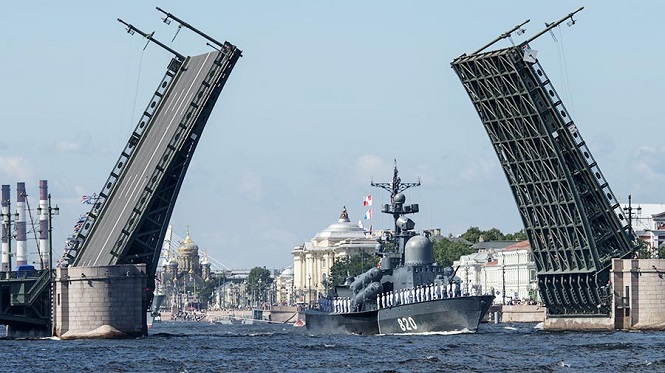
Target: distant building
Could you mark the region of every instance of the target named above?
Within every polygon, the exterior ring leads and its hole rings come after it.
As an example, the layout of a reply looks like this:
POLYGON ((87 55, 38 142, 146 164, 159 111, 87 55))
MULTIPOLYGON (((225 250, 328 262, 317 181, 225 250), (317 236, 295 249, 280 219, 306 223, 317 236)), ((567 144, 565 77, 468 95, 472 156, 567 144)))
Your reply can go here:
POLYGON ((309 303, 317 299, 318 293, 325 293, 328 284, 331 268, 335 260, 362 254, 369 256, 373 255, 377 242, 371 236, 368 230, 350 221, 346 208, 341 211, 339 219, 322 231, 316 234, 310 241, 296 247, 291 251, 294 257, 293 276, 293 284, 296 301, 300 303, 309 303))
MULTIPOLYGON (((630 209, 630 215, 632 227, 635 232, 636 236, 645 241, 652 253, 652 259, 658 259, 657 249, 665 245, 665 204, 631 204, 630 209)), ((621 205, 625 214, 625 219, 629 219, 629 207, 626 203, 621 205)))
POLYGON ((537 273, 529 242, 525 240, 520 242, 510 241, 492 241, 480 242, 472 246, 479 252, 464 256, 454 262, 453 267, 458 267, 457 276, 461 279, 464 292, 471 294, 495 294, 495 303, 509 302, 517 299, 521 301, 538 301, 537 273))
POLYGON ((162 257, 161 269, 156 275, 159 282, 158 291, 165 295, 165 306, 169 307, 173 310, 181 310, 191 308, 200 308, 204 302, 199 296, 198 292, 202 287, 210 276, 210 263, 205 255, 202 261, 200 260, 199 249, 198 245, 192 241, 188 231, 187 235, 178 248, 175 256, 167 253, 162 257))
POLYGON ((279 305, 291 305, 295 304, 296 300, 295 295, 294 272, 293 267, 288 267, 282 271, 276 279, 276 300, 279 305))

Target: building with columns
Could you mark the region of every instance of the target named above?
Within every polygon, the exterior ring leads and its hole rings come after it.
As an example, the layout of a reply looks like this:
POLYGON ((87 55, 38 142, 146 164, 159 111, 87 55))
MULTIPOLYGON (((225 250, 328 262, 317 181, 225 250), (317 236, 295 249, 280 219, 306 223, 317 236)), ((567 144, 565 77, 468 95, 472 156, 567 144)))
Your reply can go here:
POLYGON ((532 255, 529 240, 519 242, 497 241, 490 241, 473 245, 478 248, 478 253, 462 256, 459 260, 454 262, 453 267, 459 267, 456 275, 460 278, 465 293, 478 295, 493 293, 496 297, 494 303, 499 304, 517 299, 528 301, 539 301, 537 281, 537 270, 532 255))
POLYGON ((275 284, 276 292, 276 300, 279 305, 291 305, 295 304, 295 295, 294 276, 294 272, 292 267, 288 267, 281 272, 279 276, 277 276, 275 284))
POLYGON ((344 207, 337 221, 315 235, 310 241, 296 247, 291 251, 294 257, 293 276, 293 285, 295 292, 295 298, 298 303, 309 303, 318 299, 318 294, 325 294, 327 286, 331 268, 335 260, 362 254, 369 256, 374 254, 377 242, 366 229, 350 221, 346 208, 344 207))

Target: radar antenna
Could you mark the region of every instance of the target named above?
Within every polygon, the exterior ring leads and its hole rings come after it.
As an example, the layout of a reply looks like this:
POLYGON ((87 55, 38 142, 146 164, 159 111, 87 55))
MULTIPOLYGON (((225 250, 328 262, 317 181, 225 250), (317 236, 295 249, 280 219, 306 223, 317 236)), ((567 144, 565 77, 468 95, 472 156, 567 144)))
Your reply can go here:
POLYGON ((402 183, 400 178, 398 174, 398 170, 396 164, 396 158, 394 161, 394 172, 393 179, 391 183, 377 183, 371 182, 371 186, 382 188, 386 190, 391 193, 391 202, 393 202, 395 195, 412 187, 421 186, 420 178, 417 183, 402 183))

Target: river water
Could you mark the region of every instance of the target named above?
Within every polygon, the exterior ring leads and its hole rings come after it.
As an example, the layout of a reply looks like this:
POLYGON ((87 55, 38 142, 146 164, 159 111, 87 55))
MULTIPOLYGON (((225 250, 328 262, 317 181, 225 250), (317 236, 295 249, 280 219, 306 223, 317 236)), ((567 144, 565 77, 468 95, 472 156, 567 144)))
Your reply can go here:
POLYGON ((53 371, 72 372, 445 372, 452 371, 475 372, 552 372, 665 371, 665 332, 546 332, 537 328, 535 324, 482 324, 476 334, 393 336, 308 335, 305 329, 281 324, 230 325, 188 322, 163 322, 154 325, 147 338, 124 340, 89 340, 61 341, 52 339, 32 340, 0 340, 0 354, 3 358, 1 371, 49 372, 53 371))

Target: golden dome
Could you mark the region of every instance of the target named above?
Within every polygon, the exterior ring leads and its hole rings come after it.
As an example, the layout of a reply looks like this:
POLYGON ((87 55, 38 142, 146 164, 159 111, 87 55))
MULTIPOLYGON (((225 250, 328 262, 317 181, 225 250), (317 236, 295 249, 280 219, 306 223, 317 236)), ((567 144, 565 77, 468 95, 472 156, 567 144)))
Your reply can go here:
POLYGON ((198 245, 194 243, 191 239, 189 235, 188 231, 186 237, 181 244, 178 249, 178 255, 191 255, 198 254, 198 249, 199 251, 198 245))

